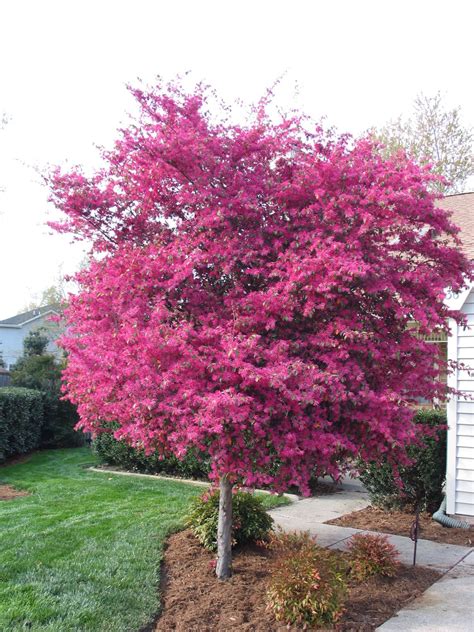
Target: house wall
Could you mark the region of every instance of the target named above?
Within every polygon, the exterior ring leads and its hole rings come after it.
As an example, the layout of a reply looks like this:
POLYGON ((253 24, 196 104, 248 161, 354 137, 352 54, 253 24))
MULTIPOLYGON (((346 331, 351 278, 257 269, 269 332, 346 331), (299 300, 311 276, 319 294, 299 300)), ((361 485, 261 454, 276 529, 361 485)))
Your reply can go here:
MULTIPOLYGON (((448 384, 466 394, 452 398, 448 404, 448 427, 447 500, 447 513, 469 516, 474 516, 474 399, 470 401, 469 396, 474 397, 474 373, 472 377, 467 370, 457 370, 449 377, 448 384)), ((452 320, 451 327, 452 336, 448 339, 448 357, 459 361, 474 369, 474 290, 471 290, 461 309, 466 314, 469 327, 465 329, 457 326, 452 320)))
POLYGON ((49 353, 60 354, 61 352, 54 342, 57 337, 59 332, 58 327, 55 323, 51 323, 48 319, 49 315, 45 317, 40 317, 19 327, 9 327, 0 325, 0 349, 2 356, 7 368, 10 368, 19 358, 23 353, 23 341, 29 332, 39 328, 44 327, 50 340, 47 350, 49 353))

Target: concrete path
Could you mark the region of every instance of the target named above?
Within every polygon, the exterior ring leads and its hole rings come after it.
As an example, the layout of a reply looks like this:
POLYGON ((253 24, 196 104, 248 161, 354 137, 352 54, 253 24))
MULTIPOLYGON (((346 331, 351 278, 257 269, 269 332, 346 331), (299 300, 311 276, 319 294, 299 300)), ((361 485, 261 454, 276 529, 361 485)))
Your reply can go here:
POLYGON ((474 551, 464 548, 468 552, 462 560, 456 564, 437 582, 430 587, 420 597, 416 599, 377 629, 383 632, 474 632, 474 551))
MULTIPOLYGON (((437 570, 445 574, 421 596, 377 629, 383 632, 474 632, 474 549, 467 547, 437 543, 422 539, 418 540, 417 564, 437 570)), ((296 530, 309 531, 322 546, 344 550, 348 540, 353 534, 363 532, 363 530, 324 524, 326 521, 363 508, 369 504, 367 495, 361 486, 357 481, 344 481, 340 492, 330 495, 301 500, 290 505, 274 509, 269 512, 274 519, 276 524, 285 530, 296 530)), ((396 546, 400 554, 400 560, 405 564, 411 564, 413 557, 413 543, 408 537, 389 535, 389 541, 396 546)))

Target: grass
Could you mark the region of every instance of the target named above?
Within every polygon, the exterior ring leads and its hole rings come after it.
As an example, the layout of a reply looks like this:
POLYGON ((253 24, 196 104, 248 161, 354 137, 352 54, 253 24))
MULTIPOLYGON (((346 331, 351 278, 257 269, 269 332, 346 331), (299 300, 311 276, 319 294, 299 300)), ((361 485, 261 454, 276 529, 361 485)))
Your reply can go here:
MULTIPOLYGON (((27 630, 55 632, 128 632, 137 631, 151 621, 159 608, 158 582, 160 561, 165 540, 168 534, 181 528, 189 501, 202 490, 186 483, 89 472, 86 467, 95 463, 95 456, 86 448, 39 452, 28 461, 0 469, 0 481, 28 491, 31 495, 0 503, 0 631, 27 630)), ((283 504, 286 500, 264 494, 263 499, 267 507, 283 504)))

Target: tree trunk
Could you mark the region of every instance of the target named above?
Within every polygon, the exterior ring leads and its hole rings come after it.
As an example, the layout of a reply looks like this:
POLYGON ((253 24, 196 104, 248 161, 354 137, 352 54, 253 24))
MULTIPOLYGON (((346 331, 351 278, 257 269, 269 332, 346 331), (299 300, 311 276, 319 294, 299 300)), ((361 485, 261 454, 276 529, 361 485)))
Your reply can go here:
POLYGON ((226 476, 220 479, 219 485, 220 491, 217 541, 218 551, 218 556, 216 568, 216 574, 219 579, 226 579, 230 578, 232 573, 231 564, 232 560, 231 545, 232 519, 232 485, 228 480, 226 476))

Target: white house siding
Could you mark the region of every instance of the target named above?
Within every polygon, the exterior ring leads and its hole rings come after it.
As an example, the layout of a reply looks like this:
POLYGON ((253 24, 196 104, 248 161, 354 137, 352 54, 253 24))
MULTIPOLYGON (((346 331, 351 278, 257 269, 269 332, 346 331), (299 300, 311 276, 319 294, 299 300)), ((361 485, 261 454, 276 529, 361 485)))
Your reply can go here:
MULTIPOLYGON (((447 476, 447 513, 469 516, 474 516, 474 374, 470 376, 467 370, 457 370, 449 379, 449 384, 467 395, 452 398, 448 405, 448 453, 447 476), (473 397, 470 401, 469 396, 473 397)), ((474 290, 471 290, 461 308, 463 312, 467 317, 469 328, 458 327, 452 320, 451 327, 452 336, 448 339, 448 357, 459 361, 474 369, 474 290)))

